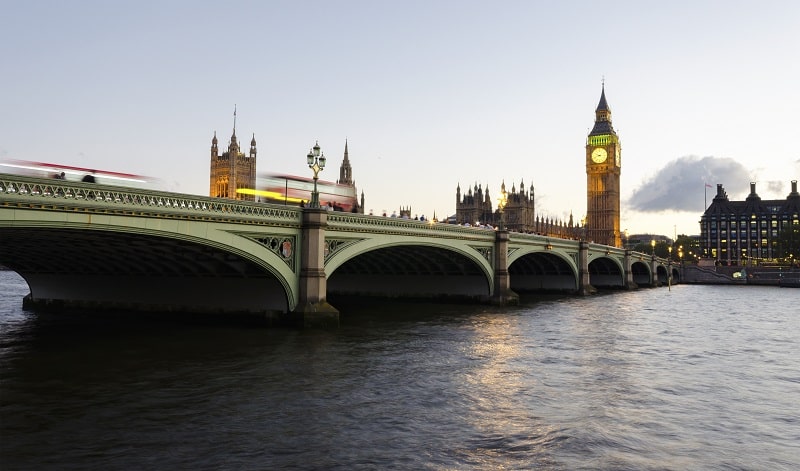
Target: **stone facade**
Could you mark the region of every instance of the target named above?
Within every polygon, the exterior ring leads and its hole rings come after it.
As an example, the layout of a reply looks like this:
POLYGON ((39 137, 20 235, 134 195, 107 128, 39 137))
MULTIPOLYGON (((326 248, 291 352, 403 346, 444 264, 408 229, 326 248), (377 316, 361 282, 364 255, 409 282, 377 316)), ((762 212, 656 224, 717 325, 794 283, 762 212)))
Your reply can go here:
POLYGON ((256 200, 253 191, 256 187, 256 141, 254 135, 251 140, 249 154, 245 154, 241 150, 236 134, 235 111, 234 114, 234 128, 227 150, 220 155, 216 131, 212 139, 210 171, 210 185, 209 196, 214 197, 252 201, 256 200), (252 190, 247 192, 243 192, 239 190, 252 190))

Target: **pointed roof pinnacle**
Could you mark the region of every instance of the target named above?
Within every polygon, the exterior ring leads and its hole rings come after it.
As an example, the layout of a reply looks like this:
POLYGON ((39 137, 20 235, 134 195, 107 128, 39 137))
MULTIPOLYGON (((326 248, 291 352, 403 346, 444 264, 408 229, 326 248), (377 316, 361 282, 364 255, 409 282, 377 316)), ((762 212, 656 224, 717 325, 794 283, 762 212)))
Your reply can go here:
POLYGON ((604 79, 603 81, 601 95, 601 96, 600 100, 596 109, 596 111, 609 111, 609 107, 608 107, 605 95, 604 88, 604 79))
POLYGON ((349 162, 348 151, 348 141, 346 137, 346 139, 344 153, 344 162, 349 162))
POLYGON ((236 119, 237 113, 236 104, 234 105, 233 122, 233 135, 235 138, 236 123, 236 119))
POLYGON ((595 123, 588 136, 603 135, 616 135, 611 122, 611 112, 606 100, 604 88, 604 81, 603 81, 601 97, 595 112, 595 123))

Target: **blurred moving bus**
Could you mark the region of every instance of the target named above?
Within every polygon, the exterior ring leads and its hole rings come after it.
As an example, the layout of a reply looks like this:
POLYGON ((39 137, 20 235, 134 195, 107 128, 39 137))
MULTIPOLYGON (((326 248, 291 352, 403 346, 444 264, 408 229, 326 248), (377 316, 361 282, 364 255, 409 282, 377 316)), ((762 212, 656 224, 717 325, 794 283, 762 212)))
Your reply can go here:
POLYGON ((0 173, 9 173, 44 178, 62 179, 72 181, 92 181, 96 183, 141 188, 152 188, 152 184, 158 182, 158 180, 147 176, 79 167, 67 165, 34 161, 18 160, 2 160, 0 164, 0 173))
MULTIPOLYGON (((257 175, 256 189, 239 189, 239 193, 255 195, 256 201, 275 203, 279 204, 304 205, 309 204, 314 186, 314 178, 307 178, 284 174, 270 173, 261 173, 257 175)), ((321 206, 328 206, 337 211, 353 212, 358 209, 356 190, 354 186, 319 180, 317 184, 321 206)))

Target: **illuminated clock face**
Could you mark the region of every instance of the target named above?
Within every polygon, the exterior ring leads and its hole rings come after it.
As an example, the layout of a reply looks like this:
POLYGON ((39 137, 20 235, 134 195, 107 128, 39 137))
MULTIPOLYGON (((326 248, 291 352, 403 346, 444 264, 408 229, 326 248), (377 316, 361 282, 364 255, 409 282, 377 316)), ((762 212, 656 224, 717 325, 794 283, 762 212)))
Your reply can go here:
POLYGON ((607 153, 605 149, 603 148, 597 148, 591 153, 591 158, 594 163, 602 163, 606 161, 607 157, 607 153))

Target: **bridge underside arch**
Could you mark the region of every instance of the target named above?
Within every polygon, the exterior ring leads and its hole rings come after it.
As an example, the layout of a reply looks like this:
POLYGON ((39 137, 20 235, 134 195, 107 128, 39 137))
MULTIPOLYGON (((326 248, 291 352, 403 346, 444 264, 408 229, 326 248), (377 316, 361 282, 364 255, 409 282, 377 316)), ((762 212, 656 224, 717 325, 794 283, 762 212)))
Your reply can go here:
POLYGON ((596 288, 625 288, 625 278, 621 267, 611 259, 606 257, 598 257, 588 263, 590 285, 596 288))
POLYGON ((327 282, 328 295, 355 295, 424 298, 445 298, 452 297, 485 298, 490 295, 490 285, 487 276, 480 266, 466 256, 458 252, 438 247, 419 245, 395 245, 373 249, 350 258, 335 269, 329 276, 327 282))
POLYGON ((650 270, 647 264, 641 261, 637 261, 632 263, 631 268, 633 280, 639 287, 645 287, 651 285, 651 279, 650 270))
POLYGON ((658 265, 657 268, 657 277, 658 281, 662 284, 666 284, 668 281, 668 272, 666 267, 662 265, 658 265))
POLYGON ((542 290, 547 291, 576 291, 578 287, 577 274, 569 263, 559 256, 548 252, 536 252, 524 255, 512 262, 508 269, 510 278, 510 287, 512 291, 521 292, 542 290))
POLYGON ((263 268, 239 255, 190 241, 147 234, 117 232, 104 230, 84 230, 49 228, 1 228, 0 261, 19 274, 27 281, 31 291, 30 300, 36 305, 55 307, 71 307, 99 309, 223 313, 261 313, 267 311, 288 312, 288 302, 285 289, 275 276, 263 268))

